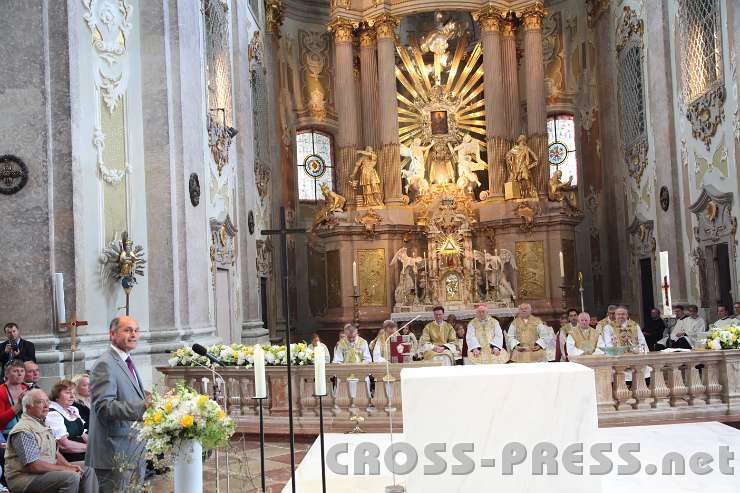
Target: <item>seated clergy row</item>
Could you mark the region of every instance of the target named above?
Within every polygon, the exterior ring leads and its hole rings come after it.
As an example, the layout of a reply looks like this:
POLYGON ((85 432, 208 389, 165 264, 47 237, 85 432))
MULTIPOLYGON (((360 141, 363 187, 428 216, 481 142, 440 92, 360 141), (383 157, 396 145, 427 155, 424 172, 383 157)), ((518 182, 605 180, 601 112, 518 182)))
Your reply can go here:
MULTIPOLYGON (((426 325, 418 342, 407 326, 399 333, 410 337, 413 354, 419 359, 436 360, 452 366, 461 358, 463 347, 467 348, 467 363, 472 364, 516 362, 520 363, 548 361, 546 348, 555 345, 552 329, 544 324, 542 320, 532 315, 531 305, 524 303, 520 307, 505 336, 498 321, 489 315, 487 306, 483 304, 476 305, 476 316, 467 324, 467 331, 459 337, 451 323, 444 320, 444 307, 434 308, 434 320, 426 325)), ((593 328, 588 313, 577 314, 572 323, 564 323, 560 330, 561 360, 567 360, 567 356, 593 355, 604 354, 603 348, 620 346, 634 352, 648 352, 648 346, 640 326, 629 318, 627 308, 615 307, 612 314, 593 328)), ((357 327, 347 324, 335 348, 333 363, 360 363, 383 362, 390 358, 389 338, 398 332, 396 323, 388 320, 383 325, 376 338, 369 343, 358 335, 357 327)), ((323 344, 314 336, 314 345, 323 344)))

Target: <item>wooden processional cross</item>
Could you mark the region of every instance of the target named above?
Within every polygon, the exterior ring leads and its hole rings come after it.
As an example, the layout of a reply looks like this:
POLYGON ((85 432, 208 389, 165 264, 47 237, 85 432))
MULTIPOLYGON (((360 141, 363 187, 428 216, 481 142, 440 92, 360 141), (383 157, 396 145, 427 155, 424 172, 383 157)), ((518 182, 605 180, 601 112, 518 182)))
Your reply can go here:
POLYGON ((291 346, 290 308, 288 292, 289 285, 287 235, 292 234, 305 234, 305 229, 299 228, 286 228, 286 222, 285 207, 280 207, 280 229, 262 230, 261 235, 280 235, 282 282, 282 295, 283 313, 286 324, 286 343, 288 404, 289 408, 289 430, 290 442, 291 482, 292 492, 296 493, 295 462, 295 448, 293 414, 292 383, 291 372, 291 346))
POLYGON ((71 345, 71 351, 74 353, 77 349, 77 328, 83 326, 87 326, 88 322, 84 320, 77 320, 75 312, 72 312, 70 318, 66 323, 62 322, 59 323, 59 326, 65 328, 69 330, 71 345))

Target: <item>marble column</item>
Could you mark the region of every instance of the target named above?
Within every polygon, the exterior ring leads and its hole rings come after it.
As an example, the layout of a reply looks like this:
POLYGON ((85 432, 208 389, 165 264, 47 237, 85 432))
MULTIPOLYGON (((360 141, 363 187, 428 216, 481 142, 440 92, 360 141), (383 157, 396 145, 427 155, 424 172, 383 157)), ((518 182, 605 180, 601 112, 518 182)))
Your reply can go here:
POLYGON ((338 150, 337 179, 336 187, 338 192, 346 197, 348 204, 355 204, 355 191, 348 184, 351 179, 351 174, 356 158, 356 153, 359 142, 359 130, 357 116, 359 105, 356 97, 353 60, 353 25, 349 20, 342 18, 336 18, 329 26, 329 30, 334 34, 335 48, 335 76, 334 87, 338 121, 337 146, 338 150))
POLYGON ((543 54, 542 20, 546 15, 546 11, 541 3, 537 3, 522 12, 524 31, 524 55, 526 80, 527 122, 528 142, 539 158, 539 164, 536 169, 535 178, 535 183, 540 194, 545 193, 549 176, 549 168, 546 157, 547 135, 546 129, 547 117, 545 94, 543 54))
POLYGON ((501 35, 502 69, 503 85, 505 96, 505 105, 506 124, 507 136, 512 143, 522 131, 520 120, 520 112, 521 108, 520 101, 518 75, 518 65, 516 49, 515 29, 514 22, 511 16, 507 16, 501 23, 501 35))
POLYGON ((503 67, 501 41, 501 26, 502 16, 499 10, 492 7, 487 7, 474 13, 474 18, 481 26, 481 39, 483 50, 485 110, 486 112, 486 131, 489 183, 489 197, 502 197, 505 178, 504 158, 508 148, 507 138, 508 128, 506 114, 506 95, 503 80, 503 67))
POLYGON ((379 124, 378 83, 378 73, 376 49, 376 34, 374 29, 367 27, 360 32, 360 65, 362 108, 362 126, 365 145, 369 145, 376 149, 380 147, 379 124))
POLYGON ((398 18, 385 14, 375 20, 377 36, 379 90, 380 118, 380 133, 379 172, 383 187, 386 204, 401 204, 401 188, 397 98, 395 67, 395 30, 399 23, 398 18))

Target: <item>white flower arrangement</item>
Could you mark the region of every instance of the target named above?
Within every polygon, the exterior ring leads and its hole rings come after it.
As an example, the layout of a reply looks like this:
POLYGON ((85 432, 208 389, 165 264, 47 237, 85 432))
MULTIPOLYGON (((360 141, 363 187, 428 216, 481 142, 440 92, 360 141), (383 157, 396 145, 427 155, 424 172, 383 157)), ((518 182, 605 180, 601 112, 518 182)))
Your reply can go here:
MULTIPOLYGON (((216 343, 208 348, 208 353, 219 359, 226 366, 235 366, 252 368, 254 359, 254 346, 238 344, 225 345, 216 343)), ((211 366, 211 362, 206 357, 195 354, 189 347, 183 347, 176 350, 168 361, 170 367, 185 366, 211 366)), ((291 364, 302 366, 313 364, 314 356, 313 346, 304 342, 291 344, 291 364)), ((287 365, 287 349, 285 345, 260 345, 265 353, 265 363, 269 366, 282 366, 287 365)))
POLYGON ((706 342, 706 347, 713 350, 732 349, 740 349, 740 326, 727 326, 720 328, 711 330, 706 342))

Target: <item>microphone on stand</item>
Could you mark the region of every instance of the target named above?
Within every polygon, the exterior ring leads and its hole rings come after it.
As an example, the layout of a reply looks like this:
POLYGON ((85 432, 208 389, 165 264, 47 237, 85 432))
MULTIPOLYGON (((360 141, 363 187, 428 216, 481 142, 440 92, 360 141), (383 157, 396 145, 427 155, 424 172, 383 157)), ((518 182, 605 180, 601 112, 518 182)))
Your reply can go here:
POLYGON ((210 354, 205 347, 195 342, 192 347, 193 352, 201 356, 208 358, 211 362, 220 366, 224 366, 222 362, 217 358, 210 354))

